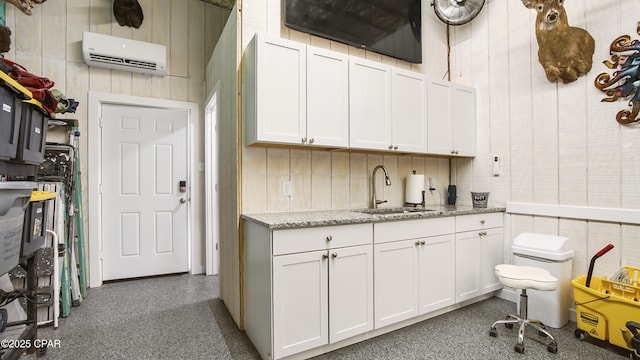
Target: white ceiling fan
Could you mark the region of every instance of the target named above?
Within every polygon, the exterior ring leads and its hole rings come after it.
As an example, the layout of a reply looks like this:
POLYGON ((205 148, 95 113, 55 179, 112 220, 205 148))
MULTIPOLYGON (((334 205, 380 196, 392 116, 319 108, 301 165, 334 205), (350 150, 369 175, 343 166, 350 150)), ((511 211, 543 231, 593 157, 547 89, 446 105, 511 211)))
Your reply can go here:
POLYGON ((452 26, 466 24, 478 15, 484 5, 485 0, 433 0, 432 5, 437 16, 442 21, 452 26))

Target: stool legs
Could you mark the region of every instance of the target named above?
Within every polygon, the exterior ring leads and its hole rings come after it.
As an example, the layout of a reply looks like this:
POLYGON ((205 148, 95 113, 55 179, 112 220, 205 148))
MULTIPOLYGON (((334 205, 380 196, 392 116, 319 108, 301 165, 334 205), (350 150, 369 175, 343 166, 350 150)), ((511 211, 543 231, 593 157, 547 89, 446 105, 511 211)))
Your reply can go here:
POLYGON ((516 345, 514 346, 514 350, 519 353, 524 353, 524 344, 525 330, 528 325, 538 330, 538 335, 545 336, 551 340, 547 346, 547 350, 552 353, 557 353, 557 341, 546 329, 541 321, 528 319, 527 306, 528 308, 528 297, 526 293, 526 289, 522 289, 522 292, 520 296, 520 311, 519 316, 510 314, 503 320, 499 320, 493 323, 489 333, 493 337, 497 337, 497 331, 496 326, 499 324, 503 324, 509 329, 513 328, 514 323, 519 325, 518 339, 516 345))

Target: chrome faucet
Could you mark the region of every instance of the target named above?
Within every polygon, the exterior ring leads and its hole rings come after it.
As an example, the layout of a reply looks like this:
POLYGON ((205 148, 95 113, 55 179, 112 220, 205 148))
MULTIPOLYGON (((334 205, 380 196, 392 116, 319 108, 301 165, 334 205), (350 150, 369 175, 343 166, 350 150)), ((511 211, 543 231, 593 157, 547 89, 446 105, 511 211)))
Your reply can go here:
POLYGON ((385 180, 385 184, 386 186, 390 186, 391 185, 391 181, 389 177, 387 169, 382 165, 378 165, 373 169, 372 176, 372 208, 376 209, 378 205, 387 202, 387 200, 377 200, 376 195, 376 188, 375 183, 376 173, 378 169, 382 169, 384 173, 385 180))

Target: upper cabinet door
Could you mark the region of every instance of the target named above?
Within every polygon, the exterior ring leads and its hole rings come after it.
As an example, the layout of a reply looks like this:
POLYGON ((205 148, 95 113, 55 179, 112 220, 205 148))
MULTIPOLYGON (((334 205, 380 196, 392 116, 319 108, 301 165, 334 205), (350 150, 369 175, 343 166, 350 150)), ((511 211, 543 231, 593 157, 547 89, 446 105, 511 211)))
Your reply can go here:
POLYGON ((351 57, 349 65, 349 87, 350 147, 360 149, 389 150, 392 145, 391 140, 391 67, 383 64, 351 57))
POLYGON ((306 45, 282 39, 256 34, 245 52, 245 102, 246 143, 250 144, 256 142, 266 142, 300 144, 306 133, 306 45))
POLYGON ((428 84, 428 96, 427 141, 428 153, 442 155, 452 155, 453 148, 450 136, 451 102, 451 83, 447 81, 436 80, 430 79, 428 84))
POLYGON ((452 128, 453 148, 456 156, 465 156, 472 157, 476 155, 476 92, 474 88, 457 84, 454 84, 452 88, 452 128))
POLYGON ((349 86, 349 68, 348 55, 309 46, 307 46, 307 144, 319 146, 348 147, 349 141, 349 96, 348 92, 349 86))
POLYGON ((392 126, 392 138, 393 150, 404 152, 424 153, 427 151, 426 120, 427 82, 426 77, 418 73, 403 70, 394 68, 392 74, 392 88, 391 92, 392 98, 392 118, 391 122, 392 126))

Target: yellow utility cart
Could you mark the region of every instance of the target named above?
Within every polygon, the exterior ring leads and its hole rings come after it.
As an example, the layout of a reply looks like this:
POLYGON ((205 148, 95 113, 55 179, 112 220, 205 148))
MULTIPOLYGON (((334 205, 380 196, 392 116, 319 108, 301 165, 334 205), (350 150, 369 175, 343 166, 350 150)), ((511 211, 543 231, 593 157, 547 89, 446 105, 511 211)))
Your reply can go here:
POLYGON ((606 341, 616 346, 630 350, 633 359, 640 359, 640 287, 638 287, 638 279, 640 275, 640 268, 624 267, 631 284, 611 281, 604 277, 592 276, 593 262, 599 257, 614 247, 610 245, 603 249, 592 259, 588 274, 579 276, 572 280, 576 310, 576 325, 575 336, 580 339, 584 339, 587 335, 594 338, 606 341))

